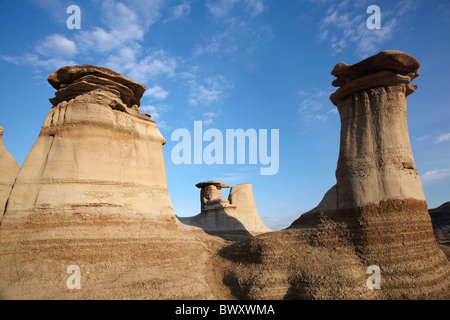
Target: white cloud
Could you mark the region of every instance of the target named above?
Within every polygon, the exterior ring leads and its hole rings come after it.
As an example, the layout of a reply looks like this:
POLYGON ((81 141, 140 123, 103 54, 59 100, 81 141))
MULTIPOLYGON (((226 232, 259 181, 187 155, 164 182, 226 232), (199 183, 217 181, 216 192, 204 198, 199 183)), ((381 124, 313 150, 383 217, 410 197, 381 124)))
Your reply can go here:
POLYGON ((371 30, 367 28, 366 23, 369 16, 364 9, 368 7, 369 2, 365 1, 343 1, 336 5, 332 6, 326 11, 326 15, 321 21, 319 41, 328 41, 334 55, 340 53, 351 45, 355 45, 358 53, 363 56, 375 53, 380 50, 383 44, 387 41, 393 38, 394 33, 398 31, 405 23, 407 14, 418 8, 418 2, 415 0, 403 0, 395 4, 391 11, 382 7, 381 22, 381 29, 375 29, 371 30))
POLYGON ((327 120, 329 114, 333 114, 337 113, 337 109, 332 109, 324 112, 324 105, 330 105, 328 97, 335 90, 329 89, 316 89, 309 93, 304 91, 299 91, 298 94, 302 99, 299 105, 299 112, 304 121, 308 122, 315 121, 319 121, 323 122, 327 120))
POLYGON ((195 106, 199 104, 209 105, 210 104, 226 97, 228 93, 232 88, 233 84, 226 80, 223 76, 219 75, 219 76, 205 78, 202 85, 194 81, 192 83, 191 92, 189 102, 189 104, 195 106))
POLYGON ((70 57, 77 53, 77 47, 74 41, 70 40, 64 36, 59 34, 53 34, 48 36, 42 41, 39 42, 35 49, 37 53, 38 53, 44 56, 57 57, 70 57))
POLYGON ((250 14, 253 16, 254 16, 258 15, 264 11, 265 7, 262 0, 247 0, 245 1, 250 14))
POLYGON ((421 179, 423 182, 430 181, 440 180, 446 178, 450 176, 450 169, 439 169, 441 170, 437 170, 429 171, 425 173, 421 176, 421 179))
POLYGON ((164 50, 158 50, 142 57, 141 58, 142 52, 140 45, 135 45, 132 47, 126 47, 119 49, 116 53, 109 56, 105 64, 109 68, 125 75, 134 80, 145 84, 148 81, 158 76, 164 75, 170 77, 175 76, 177 67, 178 65, 176 59, 170 56, 164 50))
POLYGON ((102 11, 103 15, 101 20, 106 26, 106 30, 101 27, 97 27, 92 31, 82 31, 76 34, 75 38, 77 42, 83 50, 99 52, 108 52, 122 47, 132 42, 143 40, 146 30, 145 24, 143 23, 138 14, 122 3, 111 1, 105 1, 102 5, 102 11))
POLYGON ((170 107, 166 105, 156 105, 158 106, 147 104, 142 104, 139 108, 141 113, 146 113, 150 114, 152 119, 155 120, 161 119, 161 115, 171 109, 170 108, 170 107))
POLYGON ((158 85, 154 85, 156 86, 148 88, 147 89, 144 95, 145 96, 151 97, 157 100, 162 100, 166 99, 169 93, 163 89, 163 88, 158 85))
POLYGON ((447 134, 443 134, 436 139, 435 142, 435 143, 439 143, 446 142, 450 141, 450 133, 445 133, 447 134))
POLYGON ((164 22, 169 22, 181 19, 187 17, 190 13, 191 9, 190 4, 190 2, 185 2, 183 3, 172 7, 170 11, 171 13, 170 17, 164 20, 164 22))
POLYGON ((429 138, 431 136, 428 134, 423 136, 422 136, 415 139, 417 141, 423 141, 429 138))
POLYGON ((18 65, 31 65, 32 67, 41 68, 52 71, 56 70, 64 66, 73 65, 77 64, 73 60, 69 60, 58 58, 43 58, 35 54, 26 54, 18 56, 12 56, 0 55, 0 59, 18 65))
POLYGON ((199 56, 204 54, 219 53, 231 53, 237 51, 239 47, 235 43, 235 39, 230 29, 226 30, 213 36, 208 42, 209 43, 202 45, 196 45, 193 51, 193 56, 199 56))
POLYGON ((209 0, 206 2, 206 6, 209 10, 212 15, 217 18, 228 18, 231 12, 236 4, 240 3, 244 4, 247 12, 253 17, 258 15, 263 12, 265 8, 263 0, 223 0, 215 1, 209 0))
POLYGON ((207 126, 212 124, 214 122, 214 118, 219 117, 217 116, 219 115, 214 112, 206 112, 202 114, 203 119, 204 117, 203 124, 207 126))

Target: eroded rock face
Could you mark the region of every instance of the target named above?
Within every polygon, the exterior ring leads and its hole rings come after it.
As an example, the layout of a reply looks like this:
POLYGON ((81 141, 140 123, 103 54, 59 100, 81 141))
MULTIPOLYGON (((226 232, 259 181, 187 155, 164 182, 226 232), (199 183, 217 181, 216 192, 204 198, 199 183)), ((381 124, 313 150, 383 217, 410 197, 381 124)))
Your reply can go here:
POLYGON ((183 240, 177 228, 174 211, 168 192, 162 147, 165 141, 154 121, 139 113, 138 108, 129 108, 126 98, 137 103, 144 87, 107 69, 91 66, 63 67, 49 77, 49 81, 61 90, 69 88, 75 94, 62 97, 47 115, 38 138, 24 162, 8 201, 8 207, 2 222, 0 232, 0 296, 4 298, 35 298, 68 297, 71 292, 65 284, 68 276, 66 270, 69 265, 79 265, 86 290, 79 296, 86 298, 166 297, 178 293, 182 296, 205 293, 206 287, 200 283, 199 291, 186 287, 188 276, 179 274, 177 264, 168 265, 168 261, 177 261, 192 254, 199 256, 199 247, 183 240), (156 283, 180 283, 185 280, 186 290, 160 286, 160 290, 152 291, 141 289, 147 286, 154 287, 156 283), (76 91, 71 84, 77 84, 76 91))
POLYGON ((4 145, 2 137, 4 133, 4 129, 0 126, 0 223, 2 221, 7 201, 20 168, 17 162, 14 158, 6 149, 4 145))
POLYGON ((266 234, 222 250, 221 256, 232 264, 223 279, 239 298, 268 299, 423 299, 448 298, 450 283, 450 267, 446 257, 436 244, 426 202, 411 150, 406 118, 406 96, 413 91, 410 81, 416 77, 419 64, 413 57, 398 51, 385 51, 351 66, 341 63, 334 68, 333 75, 339 77, 332 84, 342 87, 331 96, 332 102, 337 105, 341 119, 341 137, 339 158, 336 173, 336 185, 329 190, 318 207, 303 215, 293 223, 290 229, 266 234), (370 290, 366 283, 369 276, 366 272, 368 267, 377 265, 381 271, 381 290, 370 290))

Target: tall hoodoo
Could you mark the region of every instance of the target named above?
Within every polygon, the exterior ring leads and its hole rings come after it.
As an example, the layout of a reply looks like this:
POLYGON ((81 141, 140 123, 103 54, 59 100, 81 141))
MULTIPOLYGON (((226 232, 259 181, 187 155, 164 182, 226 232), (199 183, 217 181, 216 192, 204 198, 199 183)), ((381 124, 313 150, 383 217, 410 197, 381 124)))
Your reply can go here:
POLYGON ((23 165, 10 198, 6 220, 16 223, 24 222, 31 213, 50 213, 67 214, 80 213, 109 215, 108 219, 118 215, 120 220, 137 217, 170 219, 175 217, 168 193, 162 147, 166 142, 155 123, 148 115, 139 113, 139 101, 145 90, 144 86, 106 68, 87 65, 63 67, 50 75, 48 80, 57 90, 55 98, 50 99, 54 105, 46 117, 39 136, 23 165))
POLYGON ((337 184, 337 209, 357 207, 381 201, 400 199, 413 199, 421 201, 426 201, 411 150, 407 123, 406 96, 412 93, 417 87, 410 84, 413 79, 418 76, 418 69, 420 65, 413 57, 403 52, 390 50, 381 52, 352 66, 348 66, 343 63, 336 65, 332 72, 337 78, 332 84, 340 87, 331 97, 332 102, 337 106, 341 119, 341 133, 339 158, 336 172, 337 184))
POLYGON ((4 129, 0 126, 0 222, 2 221, 5 209, 5 207, 13 185, 19 171, 19 166, 17 162, 14 158, 6 149, 4 145, 2 137, 4 133, 4 129))
POLYGON ((0 294, 1 298, 24 299, 72 297, 66 285, 68 265, 76 265, 81 268, 82 290, 74 294, 87 298, 142 298, 192 295, 187 275, 181 276, 183 284, 172 289, 179 267, 170 261, 186 258, 186 265, 190 265, 189 255, 199 255, 198 250, 193 244, 183 242, 177 227, 173 208, 168 192, 162 146, 166 142, 151 116, 139 113, 139 101, 146 87, 105 68, 84 65, 64 67, 49 76, 49 82, 58 90, 51 100, 53 105, 43 124, 38 138, 24 162, 8 200, 8 206, 0 228, 0 294), (158 283, 160 289, 155 291, 141 289, 158 283), (159 272, 163 265, 165 272, 159 272))
POLYGON ((329 299, 343 298, 386 299, 428 299, 448 297, 450 282, 450 267, 446 257, 436 244, 426 202, 411 150, 407 124, 406 97, 417 89, 410 83, 418 75, 419 63, 411 55, 398 51, 385 51, 351 66, 340 62, 331 73, 338 78, 332 84, 340 88, 329 98, 337 106, 341 120, 340 150, 336 173, 336 185, 328 191, 318 206, 295 221, 288 230, 264 235, 224 250, 223 255, 234 263, 228 274, 229 284, 241 298, 286 298, 329 299), (370 266, 378 266, 381 271, 381 290, 368 289, 366 269, 370 266), (262 270, 258 276, 252 276, 257 270, 262 270))

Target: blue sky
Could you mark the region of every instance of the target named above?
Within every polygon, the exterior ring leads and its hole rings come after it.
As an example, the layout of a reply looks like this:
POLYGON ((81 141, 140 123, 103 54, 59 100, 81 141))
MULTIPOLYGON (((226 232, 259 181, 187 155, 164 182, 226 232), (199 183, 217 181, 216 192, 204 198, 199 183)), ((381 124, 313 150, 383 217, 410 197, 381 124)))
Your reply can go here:
MULTIPOLYGON (((273 229, 286 227, 303 212, 316 206, 329 188, 334 184, 339 145, 339 117, 328 96, 333 92, 331 71, 338 62, 355 63, 382 50, 395 49, 410 53, 422 64, 419 77, 413 81, 420 88, 408 98, 408 122, 412 148, 429 206, 434 207, 450 200, 450 92, 448 82, 450 67, 450 2, 446 0, 421 1, 417 0, 381 1, 284 0, 280 1, 258 0, 158 0, 112 1, 2 0, 0 4, 0 90, 1 94, 0 125, 6 129, 3 139, 8 150, 21 165, 38 135, 42 124, 51 106, 48 98, 53 97, 55 90, 45 81, 50 73, 65 65, 90 64, 108 67, 146 85, 147 89, 141 104, 141 111, 150 113, 168 142, 164 147, 169 191, 177 216, 196 215, 200 211, 199 190, 194 186, 197 182, 215 179, 231 185, 252 183, 258 211, 264 222, 273 229), (275 175, 260 175, 261 164, 175 165, 171 159, 171 151, 178 142, 170 140, 174 130, 184 128, 194 133, 194 121, 202 121, 204 131, 213 128, 225 133, 227 129, 279 129, 279 172, 275 175), (369 30, 366 25, 368 6, 375 4, 381 8, 381 30, 369 30), (73 3, 81 8, 81 29, 68 29, 66 8, 73 3)), ((222 195, 229 196, 226 189, 222 195)))

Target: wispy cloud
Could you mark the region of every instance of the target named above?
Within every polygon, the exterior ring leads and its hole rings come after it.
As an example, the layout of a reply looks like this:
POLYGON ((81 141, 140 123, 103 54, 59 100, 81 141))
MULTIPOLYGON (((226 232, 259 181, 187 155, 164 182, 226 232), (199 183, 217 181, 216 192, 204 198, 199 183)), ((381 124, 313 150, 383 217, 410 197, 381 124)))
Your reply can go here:
POLYGON ((424 182, 431 181, 440 180, 445 178, 450 177, 450 169, 440 169, 438 170, 428 171, 421 176, 421 180, 424 182))
POLYGON ((75 61, 62 58, 50 58, 42 57, 38 55, 29 53, 17 56, 0 55, 0 59, 4 60, 4 61, 18 65, 26 65, 38 68, 42 68, 46 70, 54 70, 60 68, 61 66, 74 65, 76 64, 75 61))
POLYGON ((52 34, 52 35, 45 37, 46 38, 38 43, 35 49, 36 52, 44 56, 50 57, 54 56, 61 57, 71 57, 75 55, 78 51, 75 42, 60 34, 52 34))
POLYGON ((298 110, 302 118, 305 122, 318 121, 325 122, 328 118, 330 114, 336 114, 335 109, 329 109, 329 107, 323 107, 326 106, 331 106, 328 97, 335 90, 329 89, 326 90, 322 89, 314 90, 310 93, 303 91, 301 91, 298 93, 301 98, 298 110))
POLYGON ((170 10, 170 16, 164 20, 165 23, 170 22, 177 20, 182 19, 186 17, 190 14, 191 10, 191 1, 187 1, 180 4, 173 6, 170 10))
POLYGON ((144 96, 156 99, 157 100, 165 100, 169 94, 168 92, 164 90, 161 86, 157 85, 155 85, 155 86, 147 88, 146 92, 145 92, 144 96))
POLYGON ((164 75, 168 77, 174 77, 178 66, 177 59, 171 56, 163 50, 157 50, 153 52, 145 54, 140 45, 136 44, 136 45, 119 49, 116 53, 110 55, 105 62, 105 66, 126 75, 134 80, 146 84, 149 80, 159 76, 164 75))
POLYGON ((204 112, 202 116, 203 120, 202 121, 204 125, 208 126, 212 124, 214 122, 214 118, 217 118, 218 116, 218 114, 214 112, 204 112))
POLYGON ((221 0, 217 1, 207 0, 206 5, 212 15, 216 18, 227 18, 230 14, 233 9, 237 4, 241 4, 245 5, 247 13, 252 17, 256 16, 260 14, 264 11, 265 7, 263 0, 221 0))
POLYGON ((443 134, 436 138, 435 143, 449 142, 450 140, 450 133, 445 133, 447 134, 443 134))
POLYGON ((198 83, 195 81, 193 81, 191 91, 189 102, 190 105, 195 106, 201 104, 205 105, 209 105, 214 102, 218 102, 221 98, 222 99, 226 97, 233 86, 233 84, 226 80, 223 76, 219 75, 219 76, 210 77, 203 79, 203 83, 198 83))
MULTIPOLYGON (((358 53, 363 56, 376 53, 386 41, 392 39, 395 33, 402 28, 405 23, 407 14, 412 11, 417 9, 419 4, 417 0, 403 0, 397 2, 392 10, 388 10, 381 6, 381 29, 367 29, 366 22, 370 15, 365 12, 370 2, 366 1, 343 1, 338 4, 332 5, 326 12, 325 17, 321 20, 321 24, 319 32, 319 40, 328 42, 334 55, 351 46, 355 46, 358 53)), ((317 3, 324 3, 327 1, 320 1, 317 3)))

